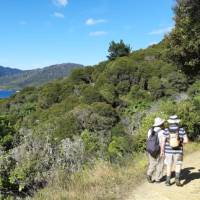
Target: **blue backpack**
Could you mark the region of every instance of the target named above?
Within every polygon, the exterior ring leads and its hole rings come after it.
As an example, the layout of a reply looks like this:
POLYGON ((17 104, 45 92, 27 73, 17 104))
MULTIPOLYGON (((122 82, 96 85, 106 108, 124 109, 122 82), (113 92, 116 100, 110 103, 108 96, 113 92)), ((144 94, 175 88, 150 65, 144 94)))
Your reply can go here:
POLYGON ((160 146, 159 142, 158 133, 154 131, 154 128, 151 129, 151 134, 147 140, 146 151, 147 149, 147 151, 152 157, 157 158, 160 153, 160 146))

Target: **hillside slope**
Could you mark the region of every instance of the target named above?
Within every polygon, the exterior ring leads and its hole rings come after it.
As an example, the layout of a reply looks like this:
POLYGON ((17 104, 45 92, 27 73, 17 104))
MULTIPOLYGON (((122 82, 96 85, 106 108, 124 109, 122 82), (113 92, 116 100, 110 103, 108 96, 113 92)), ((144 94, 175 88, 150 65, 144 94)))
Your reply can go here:
POLYGON ((65 63, 67 64, 60 64, 54 65, 40 69, 30 70, 21 71, 21 73, 9 74, 0 78, 0 86, 15 89, 19 89, 23 88, 27 86, 39 86, 50 81, 57 79, 62 78, 68 75, 73 69, 83 67, 82 65, 70 63, 65 63))
POLYGON ((188 135, 192 139, 196 139, 200 134, 200 128, 199 124, 200 118, 200 93, 199 89, 200 81, 191 86, 187 82, 187 77, 164 57, 165 45, 162 41, 160 44, 152 46, 143 50, 136 51, 127 56, 119 57, 114 60, 102 62, 92 67, 86 67, 74 69, 68 77, 61 79, 52 81, 39 87, 27 87, 9 99, 2 100, 0 103, 0 129, 2 133, 0 140, 0 147, 3 156, 0 159, 0 187, 4 190, 8 191, 14 195, 32 194, 46 185, 53 175, 59 170, 63 170, 63 173, 69 175, 83 169, 83 166, 89 166, 96 160, 103 160, 114 164, 123 163, 124 159, 131 158, 135 153, 144 151, 146 138, 146 132, 152 124, 155 117, 159 116, 166 119, 170 115, 176 113, 182 120, 183 126, 187 128, 188 135), (180 102, 175 102, 173 97, 179 95, 179 93, 186 92, 190 86, 190 99, 183 100, 180 102))
POLYGON ((0 66, 0 77, 6 76, 10 76, 22 73, 22 70, 12 68, 0 66))

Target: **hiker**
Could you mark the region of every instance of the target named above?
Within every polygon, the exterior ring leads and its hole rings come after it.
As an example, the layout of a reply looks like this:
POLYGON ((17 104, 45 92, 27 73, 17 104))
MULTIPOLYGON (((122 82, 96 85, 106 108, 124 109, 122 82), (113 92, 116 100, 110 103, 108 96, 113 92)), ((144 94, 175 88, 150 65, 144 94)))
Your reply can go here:
POLYGON ((180 175, 182 166, 183 158, 183 144, 189 143, 188 142, 188 138, 184 128, 179 127, 180 120, 177 115, 172 115, 174 116, 170 116, 168 120, 169 128, 165 129, 164 136, 164 138, 161 150, 161 155, 165 156, 165 162, 167 169, 167 175, 165 184, 169 186, 171 185, 170 181, 171 177, 171 173, 173 164, 175 165, 175 182, 177 186, 183 186, 180 182, 180 175))
POLYGON ((155 183, 160 183, 163 176, 164 158, 160 156, 160 152, 161 146, 163 142, 164 132, 164 126, 165 120, 158 117, 154 119, 154 122, 153 127, 148 131, 147 146, 146 148, 148 157, 149 164, 147 172, 147 181, 150 183, 157 182, 155 183), (155 180, 153 180, 153 174, 155 174, 155 180))

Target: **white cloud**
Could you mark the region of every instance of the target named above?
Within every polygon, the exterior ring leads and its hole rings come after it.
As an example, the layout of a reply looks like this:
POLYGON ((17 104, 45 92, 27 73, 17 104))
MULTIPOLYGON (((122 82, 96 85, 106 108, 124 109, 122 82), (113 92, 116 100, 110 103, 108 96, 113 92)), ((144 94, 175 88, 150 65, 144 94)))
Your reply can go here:
POLYGON ((53 0, 54 3, 59 6, 64 6, 64 7, 68 4, 68 0, 53 0))
POLYGON ((172 26, 168 27, 167 27, 155 30, 149 33, 149 35, 160 35, 169 33, 173 28, 172 26))
POLYGON ((100 23, 104 23, 108 22, 104 19, 96 19, 90 18, 86 20, 85 24, 89 26, 95 25, 100 23))
POLYGON ((147 45, 149 46, 154 45, 159 43, 155 41, 151 42, 147 45))
POLYGON ((96 31, 94 32, 90 32, 89 35, 92 36, 97 37, 107 35, 107 32, 103 31, 96 31))
POLYGON ((65 17, 63 13, 58 12, 54 12, 54 14, 53 15, 58 18, 64 18, 65 17))

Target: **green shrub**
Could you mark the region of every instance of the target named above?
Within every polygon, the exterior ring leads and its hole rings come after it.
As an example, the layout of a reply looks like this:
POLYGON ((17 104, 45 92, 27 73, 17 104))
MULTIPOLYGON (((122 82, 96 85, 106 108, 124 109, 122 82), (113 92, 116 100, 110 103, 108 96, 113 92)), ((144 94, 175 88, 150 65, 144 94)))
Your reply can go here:
POLYGON ((80 125, 75 117, 72 113, 67 113, 67 114, 58 118, 54 118, 48 122, 46 123, 50 125, 50 130, 52 125, 53 131, 53 137, 57 139, 59 141, 66 138, 72 138, 77 135, 80 135, 81 131, 81 129, 80 125))
POLYGON ((50 83, 46 85, 42 88, 41 87, 40 95, 38 100, 39 106, 43 109, 47 109, 53 105, 53 104, 58 103, 61 101, 60 94, 61 96, 61 85, 57 83, 50 83))
POLYGON ((92 86, 89 86, 85 88, 82 93, 83 97, 82 96, 82 101, 87 104, 90 104, 95 102, 99 102, 103 101, 103 99, 101 95, 97 89, 98 88, 96 88, 92 86))
POLYGON ((13 190, 17 189, 17 185, 13 184, 12 185, 9 179, 11 171, 15 168, 16 162, 10 155, 6 154, 0 156, 0 188, 4 190, 13 189, 13 190))
POLYGON ((169 84, 170 85, 167 87, 172 89, 176 92, 186 91, 187 87, 188 89, 187 77, 183 74, 184 73, 176 72, 177 71, 170 73, 167 78, 169 84))
POLYGON ((124 128, 124 126, 120 123, 116 124, 111 130, 111 135, 114 136, 125 136, 126 134, 124 128))
POLYGON ((92 105, 93 111, 101 116, 109 117, 114 118, 116 118, 117 120, 118 116, 114 108, 110 105, 102 102, 103 103, 93 103, 92 105))
POLYGON ((150 92, 147 91, 143 89, 141 89, 139 85, 135 85, 133 86, 132 86, 130 91, 128 95, 131 100, 136 101, 141 100, 145 101, 145 100, 147 101, 151 99, 151 97, 150 92))
POLYGON ((200 94, 200 81, 196 81, 193 85, 192 84, 188 90, 189 95, 193 97, 200 94))
POLYGON ((15 168, 13 171, 11 171, 9 178, 9 182, 12 184, 17 186, 18 187, 18 191, 20 192, 26 188, 24 187, 31 186, 34 182, 34 180, 37 173, 39 173, 38 169, 37 168, 38 161, 36 160, 29 160, 25 161, 24 159, 24 162, 17 166, 15 168))
POLYGON ((193 99, 193 103, 198 113, 200 113, 200 95, 196 95, 198 96, 194 96, 193 99))
POLYGON ((70 80, 71 80, 76 83, 87 83, 87 84, 92 82, 92 73, 94 70, 94 68, 92 67, 85 67, 87 68, 82 68, 74 69, 71 74, 70 76, 70 80))
POLYGON ((131 84, 129 80, 124 80, 120 82, 119 82, 116 87, 116 90, 119 95, 123 95, 127 94, 130 90, 131 84))
POLYGON ((116 100, 117 99, 117 95, 114 85, 110 84, 104 84, 104 85, 100 87, 100 93, 105 101, 111 104, 113 104, 116 100))
POLYGON ((112 140, 108 147, 108 155, 110 159, 112 162, 123 159, 123 157, 129 153, 130 151, 131 153, 131 148, 129 139, 131 138, 119 136, 114 136, 113 135, 112 140))
POLYGON ((198 137, 200 136, 200 116, 195 107, 192 103, 191 101, 186 101, 184 102, 180 102, 182 103, 178 104, 177 111, 177 115, 180 117, 182 126, 185 127, 189 137, 194 140, 198 137))
POLYGON ((11 125, 9 120, 8 118, 4 116, 0 116, 0 148, 2 148, 2 150, 6 151, 10 150, 13 146, 14 137, 15 133, 17 135, 15 130, 13 126, 11 125))
POLYGON ((86 154, 86 156, 90 156, 94 157, 95 155, 97 158, 98 152, 99 150, 100 152, 101 146, 99 140, 99 139, 96 134, 88 131, 89 130, 85 130, 81 133, 81 137, 84 143, 85 150, 86 154))
POLYGON ((151 93, 153 98, 156 99, 157 99, 164 96, 164 90, 163 85, 160 78, 155 76, 150 79, 148 84, 148 88, 151 93))
POLYGON ((100 86, 106 83, 111 84, 115 86, 117 86, 120 82, 125 81, 130 81, 131 84, 137 82, 138 78, 136 75, 137 67, 136 63, 130 59, 126 57, 122 58, 119 58, 114 61, 110 62, 107 66, 106 70, 100 75, 98 80, 97 81, 97 85, 100 86))

